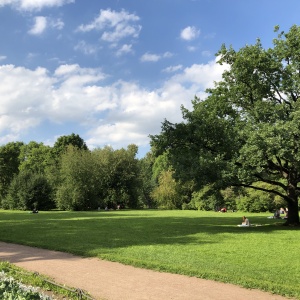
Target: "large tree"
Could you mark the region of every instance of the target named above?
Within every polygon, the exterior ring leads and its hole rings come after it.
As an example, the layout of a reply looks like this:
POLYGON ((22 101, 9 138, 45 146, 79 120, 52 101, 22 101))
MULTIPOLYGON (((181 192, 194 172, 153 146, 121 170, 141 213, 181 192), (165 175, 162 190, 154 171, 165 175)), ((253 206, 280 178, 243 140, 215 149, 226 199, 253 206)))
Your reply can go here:
POLYGON ((98 172, 101 171, 98 166, 90 151, 88 151, 69 145, 61 157, 61 160, 59 174, 59 182, 56 191, 56 203, 58 208, 68 210, 82 210, 95 209, 98 205, 98 200, 97 193, 98 195, 96 180, 97 182, 98 172))
POLYGON ((111 206, 113 207, 119 204, 126 207, 135 208, 139 206, 138 199, 138 191, 140 186, 139 175, 138 161, 135 157, 138 151, 138 147, 134 144, 128 145, 127 149, 122 148, 117 150, 107 146, 102 149, 97 149, 93 150, 93 155, 96 156, 97 163, 103 175, 98 179, 99 196, 107 206, 111 206))
MULTIPOLYGON (((168 150, 169 156, 178 177, 185 180, 193 179, 201 186, 212 182, 220 187, 233 186, 241 186, 255 189, 281 196, 286 202, 289 211, 288 215, 287 224, 299 224, 298 201, 300 190, 299 184, 300 180, 300 59, 300 27, 293 25, 287 33, 281 32, 273 41, 273 48, 264 49, 259 39, 254 45, 248 45, 236 51, 231 47, 227 48, 223 45, 219 53, 219 63, 228 65, 220 82, 216 83, 214 88, 207 90, 208 95, 206 99, 202 101, 196 98, 193 102, 193 111, 182 108, 184 121, 176 124, 164 121, 161 134, 152 137, 152 145, 158 154, 168 150), (255 182, 264 182, 268 185, 259 185, 255 182)), ((279 30, 278 26, 275 31, 279 30)))

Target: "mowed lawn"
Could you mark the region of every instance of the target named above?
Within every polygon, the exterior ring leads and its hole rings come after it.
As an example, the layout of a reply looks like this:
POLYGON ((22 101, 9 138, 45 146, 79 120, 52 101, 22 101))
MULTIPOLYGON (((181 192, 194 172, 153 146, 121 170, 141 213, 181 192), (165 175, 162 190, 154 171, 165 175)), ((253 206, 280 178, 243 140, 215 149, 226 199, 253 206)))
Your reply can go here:
POLYGON ((0 240, 10 242, 68 252, 84 256, 92 256, 133 265, 162 271, 182 274, 232 283, 251 288, 257 288, 278 294, 300 298, 300 230, 297 228, 281 226, 284 220, 267 219, 271 214, 266 213, 256 214, 247 214, 251 222, 262 226, 246 228, 237 227, 244 213, 227 213, 188 211, 163 211, 157 210, 93 212, 41 212, 37 214, 31 214, 27 212, 0 210, 0 240))

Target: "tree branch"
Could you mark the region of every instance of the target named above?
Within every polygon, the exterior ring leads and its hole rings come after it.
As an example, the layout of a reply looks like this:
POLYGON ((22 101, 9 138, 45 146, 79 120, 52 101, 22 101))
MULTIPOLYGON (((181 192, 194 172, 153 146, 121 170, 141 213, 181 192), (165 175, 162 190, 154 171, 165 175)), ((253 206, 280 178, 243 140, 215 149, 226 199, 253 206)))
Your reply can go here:
POLYGON ((237 184, 232 186, 239 186, 243 187, 250 188, 257 190, 263 191, 265 192, 272 193, 281 197, 288 202, 291 202, 291 199, 287 196, 281 193, 276 190, 263 188, 261 187, 257 187, 252 185, 244 184, 237 184))

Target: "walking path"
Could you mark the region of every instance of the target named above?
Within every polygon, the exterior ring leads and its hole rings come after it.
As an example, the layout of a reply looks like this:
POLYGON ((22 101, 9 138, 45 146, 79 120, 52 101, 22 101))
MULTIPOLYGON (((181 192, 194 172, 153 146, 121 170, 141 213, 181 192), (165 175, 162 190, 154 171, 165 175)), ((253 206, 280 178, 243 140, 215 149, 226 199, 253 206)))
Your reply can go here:
POLYGON ((20 267, 30 271, 34 271, 50 277, 56 282, 70 287, 79 288, 90 293, 91 296, 98 300, 102 299, 113 300, 205 300, 274 300, 286 300, 286 298, 256 290, 245 289, 234 285, 222 283, 186 276, 159 272, 137 268, 113 262, 105 261, 95 258, 84 258, 65 253, 0 242, 0 260, 8 261, 20 267))

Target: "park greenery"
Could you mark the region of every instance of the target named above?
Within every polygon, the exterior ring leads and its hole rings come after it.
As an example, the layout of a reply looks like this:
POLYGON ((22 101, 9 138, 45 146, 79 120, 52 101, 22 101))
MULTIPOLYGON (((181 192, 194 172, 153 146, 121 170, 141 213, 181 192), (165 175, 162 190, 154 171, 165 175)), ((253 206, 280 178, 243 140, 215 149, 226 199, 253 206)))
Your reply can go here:
POLYGON ((208 211, 186 210, 156 210, 74 211, 49 211, 32 214, 22 211, 0 210, 0 240, 3 241, 67 252, 87 257, 94 257, 123 263, 145 268, 231 283, 250 288, 255 288, 300 299, 300 266, 299 262, 300 232, 297 227, 281 226, 284 220, 269 219, 270 213, 250 213, 246 215, 252 224, 262 226, 240 227, 236 226, 242 221, 243 212, 231 212, 223 213, 208 211))
MULTIPOLYGON (((222 81, 215 83, 215 87, 207 90, 208 95, 206 99, 202 100, 195 97, 191 112, 182 106, 183 122, 173 124, 166 120, 162 123, 162 132, 158 135, 152 137, 152 145, 157 154, 166 155, 174 174, 174 178, 181 180, 183 185, 192 182, 200 188, 208 184, 217 191, 231 187, 241 187, 258 191, 262 191, 279 197, 284 200, 288 209, 288 215, 287 224, 299 224, 299 208, 298 204, 300 175, 300 154, 299 149, 300 125, 300 26, 291 26, 289 33, 280 32, 273 42, 273 48, 265 49, 259 39, 254 45, 247 45, 237 51, 230 47, 223 45, 218 54, 220 64, 226 64, 227 70, 223 72, 222 81)), ((275 31, 279 32, 279 27, 275 27, 275 31)))
POLYGON ((133 144, 121 149, 114 149, 109 146, 89 150, 83 139, 77 134, 62 136, 51 146, 33 141, 27 143, 16 141, 0 146, 0 240, 32 246, 68 252, 84 256, 92 256, 146 268, 232 283, 251 288, 257 288, 278 294, 300 298, 298 253, 300 237, 298 227, 281 225, 299 225, 300 161, 300 27, 293 25, 286 34, 276 27, 277 36, 273 41, 273 48, 264 49, 261 40, 237 50, 223 45, 218 54, 218 62, 226 66, 222 79, 207 91, 207 99, 194 98, 191 111, 182 106, 183 122, 173 124, 165 119, 159 134, 151 136, 151 150, 142 158, 137 158, 138 146, 133 144), (280 208, 288 208, 287 220, 268 218, 274 210, 280 208), (253 226, 245 228, 237 227, 245 211, 253 226), (216 213, 223 207, 227 207, 227 213, 216 213), (24 211, 41 211, 35 215, 24 211))
POLYGON ((207 99, 194 98, 192 111, 182 107, 183 122, 173 124, 166 120, 162 123, 161 133, 151 136, 151 150, 143 158, 137 159, 138 146, 132 144, 125 148, 115 150, 108 146, 102 148, 90 149, 79 135, 73 133, 69 135, 59 137, 52 147, 32 140, 27 144, 19 141, 0 146, 0 206, 4 209, 33 210, 92 210, 96 209, 137 208, 187 209, 196 210, 218 210, 224 206, 228 209, 252 212, 273 211, 281 207, 289 209, 286 224, 299 225, 299 210, 300 154, 299 150, 300 122, 300 27, 292 26, 288 33, 280 32, 279 27, 275 29, 277 36, 273 41, 273 48, 265 49, 259 39, 254 45, 248 45, 236 51, 231 47, 222 46, 218 54, 218 62, 227 66, 221 81, 216 83, 214 87, 207 90, 207 99))

